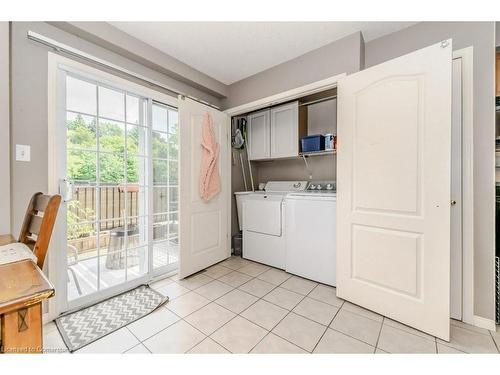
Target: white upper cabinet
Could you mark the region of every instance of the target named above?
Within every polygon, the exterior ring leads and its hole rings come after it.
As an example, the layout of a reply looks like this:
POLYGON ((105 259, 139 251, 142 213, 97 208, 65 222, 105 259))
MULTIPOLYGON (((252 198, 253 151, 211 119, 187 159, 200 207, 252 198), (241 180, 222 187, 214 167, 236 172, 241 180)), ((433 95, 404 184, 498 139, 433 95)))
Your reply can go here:
POLYGON ((270 127, 270 110, 268 109, 255 113, 251 114, 247 117, 248 129, 248 156, 249 160, 269 159, 271 155, 271 142, 270 138, 271 134, 270 127))
POLYGON ((271 158, 277 158, 298 156, 299 152, 298 143, 298 102, 288 103, 271 109, 271 122, 270 126, 271 130, 271 158))
POLYGON ((247 119, 248 129, 248 150, 249 160, 256 160, 292 157, 299 155, 299 104, 298 101, 286 104, 261 111, 248 115, 247 119))

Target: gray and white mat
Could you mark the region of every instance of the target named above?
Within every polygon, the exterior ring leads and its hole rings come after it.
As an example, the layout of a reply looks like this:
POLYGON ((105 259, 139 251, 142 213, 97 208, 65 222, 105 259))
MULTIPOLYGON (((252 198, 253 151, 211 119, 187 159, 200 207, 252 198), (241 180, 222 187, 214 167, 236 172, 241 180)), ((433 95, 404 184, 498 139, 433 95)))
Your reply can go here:
POLYGON ((146 285, 142 285, 134 289, 88 307, 62 316, 56 319, 56 324, 67 347, 72 352, 85 346, 149 314, 168 301, 168 297, 165 297, 146 285))

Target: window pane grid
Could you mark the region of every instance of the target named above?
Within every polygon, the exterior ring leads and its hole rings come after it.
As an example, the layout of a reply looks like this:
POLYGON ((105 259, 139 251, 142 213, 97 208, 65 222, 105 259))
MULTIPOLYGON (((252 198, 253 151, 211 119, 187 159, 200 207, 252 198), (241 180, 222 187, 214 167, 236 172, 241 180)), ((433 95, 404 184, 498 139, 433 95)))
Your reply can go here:
MULTIPOLYGON (((152 157, 152 160, 155 161, 172 162, 178 162, 178 160, 176 159, 164 158, 152 157)), ((80 150, 75 150, 78 151, 82 151, 80 150)))
MULTIPOLYGON (((170 247, 175 255, 178 235, 177 166, 178 145, 175 132, 170 127, 171 110, 178 114, 172 107, 162 105, 137 95, 96 82, 83 79, 81 86, 94 90, 93 106, 78 105, 77 95, 73 98, 74 105, 66 110, 68 137, 67 151, 68 175, 76 184, 75 189, 83 198, 78 200, 78 205, 67 212, 74 216, 68 220, 68 240, 73 242, 80 252, 77 256, 88 261, 95 260, 96 274, 95 292, 148 273, 149 264, 156 268, 177 261, 177 256, 171 257, 170 247), (168 109, 161 129, 155 129, 151 115, 152 105, 168 109), (167 253, 160 248, 161 255, 166 262, 153 262, 150 255, 157 255, 153 245, 164 241, 167 253), (154 198, 151 193, 158 188, 163 191, 162 204, 156 209, 150 205, 154 198), (157 134, 159 155, 155 155, 152 134, 157 134), (159 178, 155 179, 155 160, 161 171, 159 178), (115 275, 110 280, 109 274, 115 275)), ((80 78, 71 77, 75 83, 80 78)))
MULTIPOLYGON (((107 121, 111 122, 115 122, 138 127, 145 129, 149 129, 148 128, 147 124, 143 124, 142 122, 137 123, 125 121, 115 120, 117 119, 108 118, 103 116, 99 116, 100 120, 104 122, 107 121)), ((75 115, 72 117, 80 116, 85 117, 92 118, 96 119, 98 115, 74 110, 69 110, 65 111, 70 115, 75 115)))
MULTIPOLYGON (((97 153, 97 149, 80 148, 72 146, 71 146, 67 148, 68 151, 83 152, 90 152, 97 153)), ((107 154, 117 156, 124 156, 124 152, 119 152, 103 150, 101 150, 103 149, 99 150, 99 154, 107 154)), ((147 154, 141 155, 143 154, 133 154, 130 156, 136 156, 144 158, 148 157, 147 156, 147 154)), ((168 159, 163 159, 166 160, 168 159)))
MULTIPOLYGON (((129 188, 139 182, 136 173, 131 180, 128 172, 132 173, 137 164, 141 164, 147 156, 147 144, 144 136, 146 128, 137 114, 137 120, 133 124, 123 121, 127 119, 125 113, 129 114, 125 94, 111 88, 102 89, 102 85, 96 83, 95 90, 96 113, 81 113, 77 111, 67 111, 68 126, 71 121, 79 120, 76 125, 84 125, 95 132, 93 138, 83 133, 93 142, 84 144, 80 142, 68 145, 67 150, 69 156, 86 156, 87 163, 79 161, 83 165, 87 164, 81 174, 87 178, 72 178, 80 182, 84 182, 86 188, 90 186, 96 191, 95 216, 96 220, 77 220, 79 230, 69 228, 70 234, 76 235, 85 230, 94 232, 96 240, 93 244, 95 255, 87 258, 100 258, 109 252, 111 239, 107 239, 113 231, 120 231, 120 226, 126 233, 129 227, 139 224, 138 214, 147 212, 146 202, 143 198, 146 190, 144 186, 136 190, 137 198, 130 197, 135 193, 129 188), (103 92, 116 98, 123 97, 123 105, 116 108, 108 108, 108 113, 114 113, 110 116, 102 116, 103 102, 99 96, 103 92), (127 132, 132 129, 142 134, 135 139, 142 137, 141 143, 135 142, 135 148, 130 147, 130 140, 127 132), (126 155, 129 149, 134 156, 126 155), (142 206, 141 210, 137 210, 137 205, 142 206)), ((103 285, 101 274, 102 262, 97 262, 97 290, 102 289, 103 285)), ((119 252, 123 248, 127 249, 128 235, 119 240, 124 244, 114 248, 114 252, 119 252)), ((142 240, 139 245, 144 246, 147 242, 147 236, 146 241, 142 240)), ((137 106, 143 98, 137 97, 137 106)), ((140 173, 144 175, 145 169, 141 168, 140 173)), ((125 280, 126 276, 127 264, 125 266, 125 280)), ((70 168, 69 175, 73 174, 70 168)), ((142 221, 147 223, 147 218, 142 221)), ((81 137, 83 134, 75 134, 81 137)))
POLYGON ((178 145, 175 133, 171 128, 170 119, 172 118, 171 111, 177 113, 173 108, 157 103, 153 103, 153 126, 152 130, 153 152, 152 158, 153 172, 153 241, 154 267, 160 267, 178 261, 178 160, 178 145))

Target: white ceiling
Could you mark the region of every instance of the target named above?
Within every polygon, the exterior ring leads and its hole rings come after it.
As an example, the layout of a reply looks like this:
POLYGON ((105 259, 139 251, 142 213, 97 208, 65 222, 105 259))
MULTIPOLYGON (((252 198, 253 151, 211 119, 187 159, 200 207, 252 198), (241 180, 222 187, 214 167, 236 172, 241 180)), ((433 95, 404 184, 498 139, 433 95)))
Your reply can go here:
POLYGON ((411 22, 111 22, 111 24, 125 32, 225 84, 230 84, 311 51, 357 31, 361 31, 366 42, 415 24, 411 22))

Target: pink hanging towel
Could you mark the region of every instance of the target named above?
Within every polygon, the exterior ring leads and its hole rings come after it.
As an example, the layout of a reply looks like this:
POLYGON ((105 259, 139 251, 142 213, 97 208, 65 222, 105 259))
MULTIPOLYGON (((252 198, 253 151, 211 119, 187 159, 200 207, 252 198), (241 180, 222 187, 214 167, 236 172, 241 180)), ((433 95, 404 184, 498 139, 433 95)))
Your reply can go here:
POLYGON ((216 140, 214 130, 212 118, 208 112, 203 120, 202 129, 202 139, 201 143, 202 149, 202 156, 200 176, 200 195, 203 200, 208 201, 210 200, 220 192, 220 178, 217 165, 218 163, 219 151, 220 147, 216 140))

